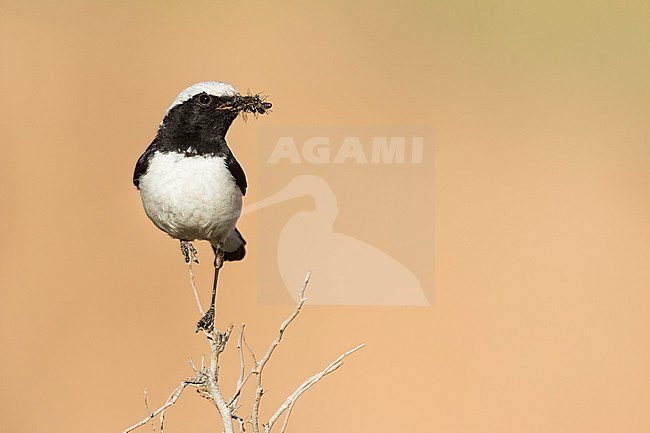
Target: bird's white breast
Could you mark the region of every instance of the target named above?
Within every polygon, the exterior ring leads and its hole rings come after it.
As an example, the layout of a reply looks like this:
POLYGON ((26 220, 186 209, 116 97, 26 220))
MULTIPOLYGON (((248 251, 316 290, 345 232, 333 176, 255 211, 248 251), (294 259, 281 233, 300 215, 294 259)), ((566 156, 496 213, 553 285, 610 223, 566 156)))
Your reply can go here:
POLYGON ((227 167, 223 158, 212 156, 188 156, 172 152, 168 153, 156 152, 150 161, 147 171, 140 179, 140 191, 145 212, 155 225, 173 237, 186 240, 198 239, 215 241, 224 240, 234 228, 242 208, 242 193, 227 167))

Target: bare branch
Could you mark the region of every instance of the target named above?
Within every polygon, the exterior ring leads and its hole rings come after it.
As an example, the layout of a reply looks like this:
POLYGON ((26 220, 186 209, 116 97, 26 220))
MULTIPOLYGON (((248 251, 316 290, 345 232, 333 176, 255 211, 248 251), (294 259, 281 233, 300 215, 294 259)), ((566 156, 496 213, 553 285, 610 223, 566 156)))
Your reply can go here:
POLYGON ((233 395, 228 403, 228 405, 234 412, 237 401, 241 393, 244 386, 248 380, 254 372, 255 364, 249 373, 245 375, 245 361, 242 342, 249 350, 253 358, 254 363, 256 364, 255 356, 250 348, 247 344, 245 340, 244 334, 245 324, 242 324, 239 334, 237 348, 239 353, 240 363, 240 372, 239 377, 237 383, 237 387, 233 395))
POLYGON ((260 361, 256 363, 252 371, 256 376, 256 391, 251 414, 251 420, 253 427, 253 433, 259 433, 259 409, 263 393, 262 380, 262 376, 263 370, 273 353, 275 349, 281 341, 284 333, 286 329, 301 311, 302 307, 306 301, 305 292, 311 276, 311 271, 308 271, 306 275, 301 289, 299 295, 299 299, 297 305, 288 318, 284 320, 280 327, 279 331, 276 337, 269 347, 265 355, 260 361))
MULTIPOLYGON (((162 406, 152 412, 149 408, 148 397, 145 389, 145 407, 148 413, 147 417, 125 430, 124 433, 128 433, 150 422, 155 433, 156 429, 153 419, 159 415, 160 433, 164 433, 165 411, 176 403, 183 391, 188 385, 196 388, 200 395, 213 403, 218 410, 222 423, 222 433, 235 433, 233 419, 237 421, 240 433, 244 431, 244 419, 236 414, 240 406, 238 402, 244 387, 252 376, 256 378, 255 392, 250 416, 253 427, 253 433, 260 433, 260 406, 264 391, 262 384, 262 375, 266 366, 283 337, 286 330, 298 315, 307 300, 305 294, 312 272, 308 272, 305 277, 296 306, 289 316, 282 322, 276 335, 262 358, 258 361, 253 350, 247 343, 245 333, 245 323, 240 326, 237 341, 237 349, 240 362, 236 389, 229 401, 225 400, 219 384, 220 356, 225 350, 234 328, 232 325, 222 333, 214 328, 202 330, 208 341, 210 349, 208 362, 203 354, 199 369, 191 358, 189 363, 196 376, 182 382, 170 395, 162 406), (254 363, 247 371, 244 347, 248 350, 254 363)), ((285 432, 294 406, 298 398, 307 390, 327 375, 339 368, 343 363, 343 359, 363 347, 363 344, 342 354, 324 369, 306 380, 283 402, 266 424, 262 424, 263 433, 269 433, 280 418, 284 417, 279 433, 285 432)), ((199 311, 203 312, 194 281, 191 261, 189 267, 190 279, 199 311)))
POLYGON ((307 299, 304 295, 311 276, 311 271, 308 271, 306 275, 299 295, 299 299, 296 307, 290 315, 281 325, 278 333, 275 339, 271 344, 264 356, 256 366, 256 373, 261 373, 264 367, 281 341, 284 333, 286 329, 297 316, 300 312, 307 299))
MULTIPOLYGON (((204 313, 198 293, 198 291, 196 287, 192 264, 193 264, 194 260, 195 259, 191 258, 188 263, 188 268, 189 272, 190 282, 194 295, 197 306, 200 313, 201 317, 203 317, 205 313, 204 313)), ((190 252, 193 257, 193 253, 190 252)))
POLYGON ((225 400, 218 384, 219 364, 219 356, 224 350, 234 327, 231 325, 223 334, 213 329, 209 331, 204 331, 208 338, 210 346, 210 358, 209 373, 207 376, 206 387, 209 394, 217 408, 222 420, 224 433, 234 433, 232 422, 232 412, 225 400))
POLYGON ((254 373, 252 370, 247 373, 242 382, 237 388, 231 399, 228 403, 228 406, 232 408, 237 404, 237 401, 244 387, 250 378, 254 373))
POLYGON ((253 428, 253 433, 259 433, 259 408, 261 400, 263 393, 263 389, 261 385, 261 381, 258 373, 256 383, 256 391, 251 414, 251 421, 253 428))
POLYGON ((233 414, 233 418, 237 421, 239 429, 239 432, 242 433, 245 431, 244 426, 244 419, 238 416, 233 414))
POLYGON ((239 390, 242 387, 244 379, 245 369, 245 361, 242 344, 243 336, 245 328, 245 322, 241 326, 238 338, 237 349, 239 354, 240 366, 240 372, 237 384, 239 390))
MULTIPOLYGON (((184 389, 189 385, 193 385, 195 383, 188 381, 183 381, 170 395, 165 404, 153 412, 149 412, 149 416, 148 416, 139 422, 126 429, 123 433, 128 433, 145 424, 149 422, 159 414, 163 414, 166 409, 174 405, 184 389)), ((145 394, 145 402, 146 400, 146 392, 145 394)), ((148 403, 145 405, 148 406, 148 403)), ((162 432, 162 425, 161 430, 162 432)))
POLYGON ((200 372, 196 366, 191 358, 190 357, 189 363, 191 367, 196 374, 200 374, 200 372))
MULTIPOLYGON (((151 411, 149 407, 148 400, 148 391, 146 387, 144 390, 144 402, 145 408, 151 417, 151 411)), ((156 429, 155 424, 153 421, 153 418, 151 418, 151 424, 153 433, 155 433, 156 429)))
POLYGON ((244 335, 243 340, 243 342, 245 346, 248 350, 254 362, 254 366, 255 365, 257 364, 257 360, 254 352, 250 346, 249 346, 245 337, 244 335))
POLYGON ((295 403, 295 401, 288 406, 284 420, 280 430, 280 433, 284 433, 286 428, 287 427, 289 418, 293 409, 293 407, 295 403))
MULTIPOLYGON (((292 408, 298 398, 304 392, 319 381, 325 376, 331 373, 337 369, 342 365, 342 360, 346 357, 362 348, 366 344, 362 344, 344 353, 331 363, 324 369, 318 373, 312 376, 301 384, 285 401, 278 409, 265 426, 265 432, 269 433, 275 423, 285 410, 292 408)), ((283 432, 288 422, 288 414, 281 431, 283 432)))

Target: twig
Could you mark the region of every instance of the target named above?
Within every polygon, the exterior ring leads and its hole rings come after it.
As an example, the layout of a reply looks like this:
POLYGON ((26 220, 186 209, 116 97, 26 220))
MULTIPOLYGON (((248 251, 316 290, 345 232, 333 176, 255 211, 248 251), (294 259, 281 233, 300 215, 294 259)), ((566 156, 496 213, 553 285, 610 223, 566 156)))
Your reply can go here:
POLYGON ((232 417, 237 421, 239 428, 239 432, 241 433, 245 432, 244 423, 244 419, 238 416, 233 413, 232 417))
POLYGON ((245 335, 243 338, 243 342, 245 346, 248 350, 254 362, 254 364, 257 364, 257 360, 254 352, 250 346, 248 344, 245 335))
POLYGON ((259 433, 259 409, 263 393, 262 380, 262 376, 263 370, 273 353, 275 349, 281 341, 284 333, 286 329, 297 316, 300 312, 302 307, 306 301, 305 292, 311 276, 311 271, 307 271, 303 284, 299 294, 299 299, 295 309, 281 325, 278 333, 276 337, 269 347, 263 358, 255 364, 253 371, 256 376, 256 391, 251 414, 251 420, 253 428, 253 433, 259 433))
MULTIPOLYGON (((151 417, 151 411, 149 407, 148 400, 148 392, 146 387, 144 390, 144 402, 145 408, 151 417)), ((152 431, 155 433, 156 430, 155 425, 153 421, 153 418, 151 418, 151 421, 152 431)))
POLYGON ((291 403, 287 409, 287 413, 286 414, 282 425, 280 431, 280 433, 284 433, 286 428, 287 427, 289 418, 293 409, 293 404, 294 406, 295 401, 292 403, 291 403))
POLYGON ((257 364, 256 371, 261 372, 273 353, 275 349, 281 341, 284 333, 286 329, 297 316, 300 312, 302 307, 307 300, 305 294, 311 275, 311 271, 308 271, 306 275, 299 295, 299 299, 295 309, 285 321, 281 325, 278 333, 274 341, 272 342, 265 355, 257 364))
POLYGON ((242 324, 240 330, 238 338, 237 349, 239 354, 240 364, 240 372, 237 384, 239 389, 243 384, 244 377, 245 371, 245 361, 242 344, 243 336, 245 328, 245 324, 242 324))
POLYGON ((237 383, 237 387, 235 392, 228 403, 228 405, 234 413, 237 401, 245 384, 250 376, 252 375, 252 371, 245 376, 245 359, 243 351, 243 346, 242 342, 245 341, 244 336, 245 324, 242 324, 240 330, 238 337, 237 349, 239 354, 240 366, 240 371, 237 383))
POLYGON ((257 361, 254 353, 247 342, 244 333, 245 324, 243 323, 238 341, 238 349, 240 357, 240 375, 238 380, 237 387, 228 404, 234 412, 237 401, 244 387, 252 375, 255 374, 255 368, 257 361), (248 350, 253 360, 253 367, 244 377, 245 365, 242 347, 242 340, 244 345, 248 350))
MULTIPOLYGON (((170 395, 167 400, 165 404, 160 407, 153 412, 149 412, 149 416, 148 416, 139 422, 126 429, 123 433, 128 433, 141 426, 149 422, 159 414, 163 414, 166 409, 174 405, 184 389, 189 385, 194 385, 195 383, 186 380, 181 383, 170 395)), ((161 424, 161 433, 163 428, 161 424)))
POLYGON ((200 372, 196 366, 191 358, 190 357, 189 363, 191 367, 196 374, 200 374, 200 372))
POLYGON ((191 286, 193 291, 196 303, 201 316, 202 317, 203 317, 205 313, 202 307, 197 288, 195 283, 195 279, 192 265, 194 260, 191 258, 188 263, 188 267, 190 279, 191 286))
MULTIPOLYGON (((264 426, 265 433, 271 432, 270 431, 277 420, 286 409, 290 411, 298 398, 303 393, 319 381, 325 376, 333 372, 343 365, 342 361, 346 357, 362 348, 366 344, 362 344, 344 353, 331 363, 324 369, 318 373, 312 376, 301 384, 285 401, 278 409, 270 419, 268 423, 264 426)), ((289 414, 287 416, 282 427, 281 432, 282 433, 287 426, 289 414)))

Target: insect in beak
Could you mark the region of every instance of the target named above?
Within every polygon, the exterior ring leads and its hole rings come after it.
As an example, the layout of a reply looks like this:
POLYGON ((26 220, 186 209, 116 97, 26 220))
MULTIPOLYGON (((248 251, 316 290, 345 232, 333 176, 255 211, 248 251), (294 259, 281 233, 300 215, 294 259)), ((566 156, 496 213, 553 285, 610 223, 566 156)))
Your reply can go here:
POLYGON ((217 107, 217 110, 227 110, 243 114, 250 113, 254 114, 256 116, 259 114, 267 114, 272 107, 272 103, 265 100, 267 97, 260 94, 251 94, 242 96, 238 94, 231 100, 217 107))

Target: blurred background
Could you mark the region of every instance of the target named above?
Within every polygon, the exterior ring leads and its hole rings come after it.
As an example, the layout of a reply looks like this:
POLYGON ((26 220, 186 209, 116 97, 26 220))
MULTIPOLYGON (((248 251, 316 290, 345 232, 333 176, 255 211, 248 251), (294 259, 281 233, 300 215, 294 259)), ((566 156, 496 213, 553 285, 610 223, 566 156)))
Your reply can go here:
MULTIPOLYGON (((271 94, 275 113, 263 119, 235 124, 228 137, 243 167, 254 167, 258 152, 256 130, 259 126, 425 126, 435 130, 434 182, 408 192, 417 196, 435 187, 434 218, 421 228, 405 219, 390 230, 403 230, 419 260, 430 263, 434 284, 429 307, 307 306, 267 369, 265 417, 305 378, 360 341, 368 346, 300 399, 287 432, 632 432, 650 432, 650 266, 650 54, 650 7, 647 2, 561 1, 334 2, 177 0, 65 2, 0 1, 0 179, 1 183, 0 330, 0 430, 8 432, 118 432, 145 416, 143 389, 148 388, 150 405, 157 407, 183 378, 191 375, 188 358, 198 359, 207 350, 203 336, 193 334, 197 314, 177 244, 155 229, 145 216, 131 178, 135 161, 151 140, 166 108, 180 90, 196 81, 219 80, 271 94), (417 231, 434 225, 434 243, 418 245, 417 231)), ((259 304, 257 259, 228 266, 221 278, 219 326, 247 322, 248 342, 261 353, 291 307, 259 304)), ((190 390, 167 415, 167 432, 218 432, 215 408, 190 390)), ((195 269, 202 294, 207 300, 211 276, 209 248, 200 244, 201 265, 195 269)), ((253 213, 240 221, 254 256, 260 228, 253 213)), ((237 356, 231 351, 224 356, 224 387, 233 386, 237 356)), ((247 168, 252 201, 263 178, 257 170, 247 168)))

